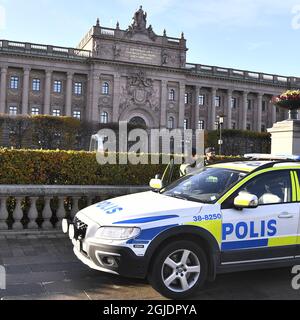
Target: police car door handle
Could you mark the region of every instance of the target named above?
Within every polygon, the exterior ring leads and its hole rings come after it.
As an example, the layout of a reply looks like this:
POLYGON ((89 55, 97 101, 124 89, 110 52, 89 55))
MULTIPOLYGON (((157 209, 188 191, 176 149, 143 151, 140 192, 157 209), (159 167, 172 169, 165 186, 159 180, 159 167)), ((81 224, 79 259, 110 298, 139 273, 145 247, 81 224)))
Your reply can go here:
POLYGON ((294 216, 294 215, 287 212, 283 212, 279 214, 278 217, 279 218, 285 218, 286 219, 295 217, 294 216))

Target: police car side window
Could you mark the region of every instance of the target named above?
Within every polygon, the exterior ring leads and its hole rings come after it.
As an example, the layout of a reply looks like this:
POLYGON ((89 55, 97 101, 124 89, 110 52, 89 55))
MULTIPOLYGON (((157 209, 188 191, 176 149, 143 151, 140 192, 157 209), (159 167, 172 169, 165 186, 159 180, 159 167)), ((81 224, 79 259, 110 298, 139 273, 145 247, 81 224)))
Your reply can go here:
POLYGON ((259 205, 278 204, 291 202, 291 189, 290 174, 289 170, 284 170, 280 171, 274 171, 262 174, 254 178, 247 182, 239 189, 235 192, 226 200, 222 206, 222 209, 226 209, 233 208, 234 198, 241 192, 247 192, 253 194, 257 196, 259 201, 259 205))

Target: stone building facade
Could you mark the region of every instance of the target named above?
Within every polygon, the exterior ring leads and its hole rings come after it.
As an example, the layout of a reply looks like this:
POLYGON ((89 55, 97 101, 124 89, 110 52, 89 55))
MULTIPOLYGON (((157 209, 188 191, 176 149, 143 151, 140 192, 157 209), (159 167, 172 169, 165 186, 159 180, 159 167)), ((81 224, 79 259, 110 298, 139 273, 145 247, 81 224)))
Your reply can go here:
POLYGON ((94 122, 111 122, 126 121, 145 124, 150 128, 169 128, 214 129, 218 115, 225 115, 224 128, 264 131, 276 121, 285 119, 286 113, 275 108, 270 101, 274 95, 278 95, 288 88, 300 88, 300 78, 282 76, 196 64, 186 63, 187 44, 183 33, 180 38, 169 37, 165 30, 161 37, 155 33, 151 25, 147 27, 147 15, 141 7, 134 15, 132 24, 125 30, 121 30, 118 22, 115 29, 102 27, 98 20, 75 49, 5 40, 0 40, 0 113, 17 114, 49 114, 57 116, 72 116, 94 122))

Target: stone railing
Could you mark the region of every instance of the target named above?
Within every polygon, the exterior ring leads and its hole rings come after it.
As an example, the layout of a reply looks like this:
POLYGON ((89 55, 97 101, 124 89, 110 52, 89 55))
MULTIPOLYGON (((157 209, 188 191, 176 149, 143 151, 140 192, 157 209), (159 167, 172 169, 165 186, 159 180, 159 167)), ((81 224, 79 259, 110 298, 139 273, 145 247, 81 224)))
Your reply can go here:
POLYGON ((253 81, 258 82, 269 84, 273 84, 278 85, 296 87, 300 87, 300 78, 294 77, 289 77, 277 75, 242 70, 226 68, 215 66, 187 63, 185 68, 191 72, 191 73, 195 73, 201 75, 209 75, 217 77, 225 77, 230 79, 241 80, 253 81))
POLYGON ((106 199, 128 194, 146 191, 149 187, 139 186, 36 186, 0 185, 0 233, 9 230, 50 230, 61 228, 61 222, 63 218, 73 218, 78 211, 92 204, 106 199))
POLYGON ((87 50, 83 50, 79 49, 63 47, 47 45, 28 43, 14 41, 4 40, 0 40, 0 52, 21 53, 28 54, 45 56, 56 57, 71 59, 86 59, 91 56, 91 52, 87 50))

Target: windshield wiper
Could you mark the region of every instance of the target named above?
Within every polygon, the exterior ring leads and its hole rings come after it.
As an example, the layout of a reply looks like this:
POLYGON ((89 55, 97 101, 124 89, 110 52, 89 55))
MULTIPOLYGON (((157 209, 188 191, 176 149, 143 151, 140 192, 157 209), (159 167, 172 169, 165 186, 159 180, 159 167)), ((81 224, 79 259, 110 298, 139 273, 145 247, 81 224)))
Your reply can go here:
POLYGON ((168 194, 166 195, 172 197, 183 200, 187 200, 187 198, 176 194, 168 194))

